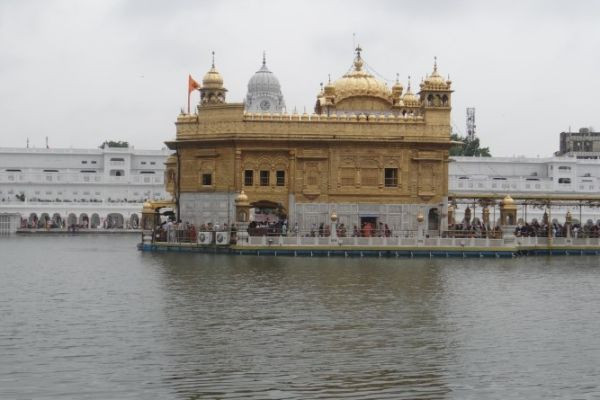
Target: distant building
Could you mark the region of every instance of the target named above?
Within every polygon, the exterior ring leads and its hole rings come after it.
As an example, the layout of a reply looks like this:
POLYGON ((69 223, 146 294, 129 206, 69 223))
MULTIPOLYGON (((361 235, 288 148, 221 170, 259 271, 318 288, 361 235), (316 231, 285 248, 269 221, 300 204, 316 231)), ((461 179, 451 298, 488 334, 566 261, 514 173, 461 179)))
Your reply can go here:
MULTIPOLYGON (((0 213, 6 216, 3 220, 8 221, 8 215, 20 214, 27 226, 46 227, 48 222, 52 226, 78 225, 91 228, 107 227, 116 228, 137 227, 143 202, 152 199, 169 199, 170 195, 164 189, 164 164, 171 151, 165 150, 137 150, 132 147, 118 148, 105 146, 101 149, 0 148, 0 213)), ((11 230, 16 229, 11 221, 11 230)))
MULTIPOLYGON (((594 159, 581 159, 569 157, 530 158, 524 157, 452 157, 449 166, 449 192, 451 196, 463 196, 467 198, 471 195, 482 195, 509 194, 514 197, 520 195, 538 196, 541 198, 554 195, 569 195, 580 196, 600 194, 600 160, 594 159)), ((587 207, 584 202, 582 208, 553 206, 554 215, 558 220, 563 220, 567 210, 571 210, 577 218, 581 217, 583 221, 600 219, 600 209, 596 207, 587 207)), ((540 219, 545 211, 542 207, 529 207, 527 213, 529 220, 534 217, 540 219)), ((458 220, 464 210, 459 208, 457 212, 458 220)), ((521 210, 518 215, 523 215, 521 210)))
POLYGON ((600 158, 600 132, 594 132, 589 128, 580 128, 578 132, 560 132, 560 150, 554 155, 573 157, 581 159, 596 159, 600 158))

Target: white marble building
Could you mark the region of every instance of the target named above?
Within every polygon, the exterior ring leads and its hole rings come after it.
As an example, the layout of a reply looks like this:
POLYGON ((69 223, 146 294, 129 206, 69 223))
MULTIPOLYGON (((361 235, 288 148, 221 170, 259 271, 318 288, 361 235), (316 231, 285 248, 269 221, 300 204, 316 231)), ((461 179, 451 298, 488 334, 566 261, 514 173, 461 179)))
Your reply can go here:
MULTIPOLYGON (((103 149, 0 148, 0 220, 5 228, 17 213, 31 226, 45 227, 48 220, 52 225, 68 226, 73 224, 95 228, 109 227, 116 228, 136 227, 141 216, 142 202, 151 199, 169 199, 170 195, 165 191, 164 178, 164 163, 169 154, 170 150, 139 150, 132 147, 124 148, 107 147, 103 149)), ((10 223, 10 230, 15 230, 14 221, 10 223)))
MULTIPOLYGON (((512 196, 519 194, 560 195, 600 195, 600 159, 579 159, 572 157, 529 158, 523 157, 452 157, 449 167, 449 193, 461 195, 490 193, 503 195, 508 194, 512 196)), ((595 221, 600 219, 600 209, 596 207, 580 207, 572 206, 552 207, 552 219, 563 221, 567 211, 571 211, 574 218, 581 219, 584 223, 589 219, 595 221)), ((527 220, 534 218, 540 220, 545 210, 541 208, 527 207, 527 220)), ((465 207, 459 207, 456 216, 457 221, 462 219, 465 207)), ((519 218, 523 216, 525 211, 522 207, 519 211, 519 218)))

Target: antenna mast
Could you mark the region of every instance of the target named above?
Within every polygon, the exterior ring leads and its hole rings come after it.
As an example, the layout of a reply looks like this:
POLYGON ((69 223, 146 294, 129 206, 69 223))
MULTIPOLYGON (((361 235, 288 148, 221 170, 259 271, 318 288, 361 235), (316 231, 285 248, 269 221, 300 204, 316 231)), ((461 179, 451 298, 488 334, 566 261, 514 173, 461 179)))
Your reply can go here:
POLYGON ((475 108, 467 108, 466 111, 467 116, 466 121, 467 139, 471 140, 475 139, 476 134, 475 131, 476 127, 475 122, 475 108))

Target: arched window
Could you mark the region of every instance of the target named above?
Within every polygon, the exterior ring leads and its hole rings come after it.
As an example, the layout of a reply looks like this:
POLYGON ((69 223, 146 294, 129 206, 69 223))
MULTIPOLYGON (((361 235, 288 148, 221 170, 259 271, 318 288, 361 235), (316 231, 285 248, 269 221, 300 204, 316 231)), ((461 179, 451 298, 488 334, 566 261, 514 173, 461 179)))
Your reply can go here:
POLYGON ((429 106, 433 106, 433 104, 434 96, 431 94, 430 93, 427 97, 427 105, 429 106))
POLYGON ((448 106, 448 97, 447 95, 443 95, 442 98, 442 105, 444 106, 448 106))

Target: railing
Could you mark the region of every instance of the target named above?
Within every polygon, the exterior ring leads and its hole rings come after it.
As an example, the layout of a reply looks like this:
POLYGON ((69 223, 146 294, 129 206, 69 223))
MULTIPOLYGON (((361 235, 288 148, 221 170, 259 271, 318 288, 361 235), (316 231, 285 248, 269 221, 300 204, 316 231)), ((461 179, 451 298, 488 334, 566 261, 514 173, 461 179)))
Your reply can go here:
POLYGON ((330 246, 343 246, 364 248, 373 247, 409 247, 468 248, 495 248, 519 246, 600 246, 600 238, 574 238, 556 237, 551 239, 544 237, 514 237, 509 240, 489 238, 471 238, 448 237, 423 238, 395 236, 385 237, 351 237, 287 236, 248 236, 246 231, 218 231, 198 232, 190 230, 180 230, 174 229, 170 233, 163 230, 156 232, 145 229, 142 233, 142 243, 154 243, 221 246, 236 244, 243 247, 248 246, 262 246, 266 247, 277 246, 313 246, 317 247, 330 246), (219 235, 224 235, 224 240, 219 240, 219 235), (204 240, 205 235, 210 235, 208 240, 204 240))
POLYGON ((508 177, 505 179, 492 179, 494 177, 461 179, 456 175, 449 176, 449 192, 476 192, 480 191, 491 192, 574 192, 581 193, 594 192, 598 190, 598 186, 593 182, 587 182, 591 179, 596 180, 596 177, 574 177, 571 183, 556 183, 547 177, 536 178, 537 180, 531 180, 526 177, 508 177))
POLYGON ((149 182, 144 182, 145 175, 128 173, 124 176, 105 176, 103 170, 99 170, 95 173, 67 172, 54 173, 34 172, 0 172, 0 183, 23 184, 31 184, 56 185, 74 183, 96 184, 117 183, 123 183, 132 184, 130 183, 142 184, 146 186, 157 185, 161 185, 164 181, 162 173, 152 174, 149 182))
POLYGON ((248 242, 238 242, 238 245, 257 246, 340 246, 376 247, 381 246, 420 246, 443 247, 499 247, 504 245, 504 239, 472 238, 444 238, 440 237, 419 239, 415 237, 349 237, 337 238, 327 237, 285 236, 250 236, 248 242))

